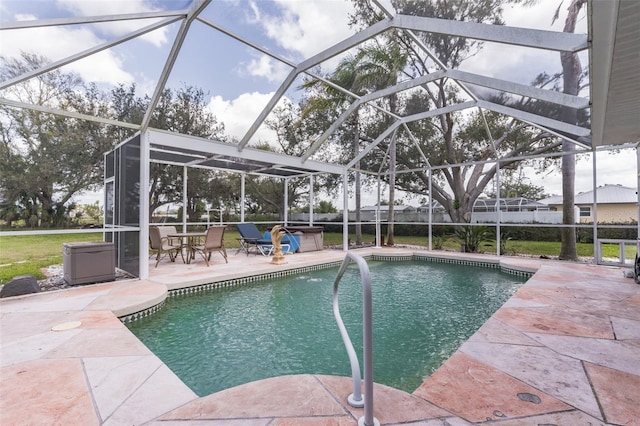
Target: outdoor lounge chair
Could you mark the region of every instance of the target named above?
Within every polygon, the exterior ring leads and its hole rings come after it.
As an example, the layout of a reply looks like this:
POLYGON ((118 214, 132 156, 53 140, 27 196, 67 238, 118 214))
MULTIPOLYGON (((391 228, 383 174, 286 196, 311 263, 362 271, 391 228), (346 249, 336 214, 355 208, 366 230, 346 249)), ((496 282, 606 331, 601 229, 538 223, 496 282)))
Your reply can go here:
MULTIPOLYGON (((271 234, 267 231, 262 235, 254 223, 235 224, 241 236, 240 241, 240 246, 236 254, 242 250, 248 255, 253 248, 256 254, 259 252, 265 256, 273 255, 274 246, 271 238, 271 234)), ((284 254, 294 253, 299 247, 299 236, 291 235, 285 228, 286 235, 281 239, 281 246, 284 254)))
MULTIPOLYGON (((154 226, 149 228, 150 250, 152 254, 156 253, 156 261, 155 268, 163 257, 168 254, 172 263, 174 261, 180 251, 181 253, 181 245, 174 245, 171 239, 167 236, 167 232, 171 233, 171 229, 165 229, 161 230, 160 227, 154 226)), ((161 228, 173 228, 173 233, 175 233, 175 227, 168 227, 164 226, 161 228)))
POLYGON ((226 250, 224 244, 224 233, 227 225, 222 226, 213 226, 208 229, 206 233, 205 239, 203 244, 193 246, 192 249, 196 252, 200 253, 208 266, 211 258, 211 253, 215 251, 219 252, 224 258, 226 263, 228 263, 226 250))
POLYGON ((239 251, 242 250, 248 255, 252 247, 255 248, 256 255, 259 249, 261 253, 265 254, 264 250, 260 250, 260 246, 272 246, 271 238, 264 238, 257 227, 254 223, 240 223, 236 225, 241 237, 240 240, 240 247, 239 251))

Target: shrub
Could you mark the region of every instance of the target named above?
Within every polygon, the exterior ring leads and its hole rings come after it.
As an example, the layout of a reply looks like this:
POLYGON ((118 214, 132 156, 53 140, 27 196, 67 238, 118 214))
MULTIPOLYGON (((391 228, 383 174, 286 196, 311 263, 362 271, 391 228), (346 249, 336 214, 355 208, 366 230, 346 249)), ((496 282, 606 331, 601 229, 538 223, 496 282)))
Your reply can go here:
POLYGON ((443 248, 446 238, 443 236, 433 236, 432 239, 433 249, 439 250, 443 248))
POLYGON ((483 226, 478 226, 465 225, 457 227, 455 234, 461 245, 461 251, 469 253, 477 253, 482 243, 487 242, 492 240, 491 233, 487 227, 483 226))

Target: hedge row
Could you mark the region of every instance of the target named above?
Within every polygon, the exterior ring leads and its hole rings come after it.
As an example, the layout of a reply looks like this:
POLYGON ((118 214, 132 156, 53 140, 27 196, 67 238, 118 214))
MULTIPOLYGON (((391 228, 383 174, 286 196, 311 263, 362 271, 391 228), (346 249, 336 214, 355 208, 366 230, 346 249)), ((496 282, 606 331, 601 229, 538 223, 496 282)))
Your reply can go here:
MULTIPOLYGON (((527 227, 525 224, 520 226, 501 226, 501 238, 508 238, 521 241, 560 241, 561 228, 557 227, 527 227)), ((607 228, 598 228, 598 239, 612 239, 635 240, 638 236, 638 232, 636 228, 607 228)), ((395 224, 394 229, 394 235, 403 236, 428 236, 428 225, 424 224, 395 224)), ((456 226, 452 225, 433 225, 432 230, 434 236, 451 236, 455 235, 456 226)), ((576 228, 576 233, 577 241, 583 243, 593 243, 593 228, 576 228)), ((342 223, 330 224, 323 224, 325 232, 342 233, 342 223)), ((363 234, 375 234, 375 224, 362 224, 362 230, 363 234)), ((387 226, 383 224, 380 231, 383 235, 387 233, 387 226)), ((627 224, 607 224, 607 226, 629 226, 628 222, 627 224)), ((354 225, 349 225, 349 233, 354 232, 354 225)), ((495 227, 488 226, 489 229, 495 230, 495 227)))

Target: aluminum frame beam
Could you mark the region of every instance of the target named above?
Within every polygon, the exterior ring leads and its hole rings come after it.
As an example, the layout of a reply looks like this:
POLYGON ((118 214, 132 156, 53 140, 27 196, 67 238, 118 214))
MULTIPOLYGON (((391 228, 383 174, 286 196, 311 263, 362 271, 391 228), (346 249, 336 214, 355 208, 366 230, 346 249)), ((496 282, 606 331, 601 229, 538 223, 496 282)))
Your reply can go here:
POLYGON ((159 100, 178 55, 190 28, 192 22, 206 7, 212 0, 194 0, 176 36, 173 44, 158 81, 146 112, 141 123, 141 129, 143 132, 147 130, 154 110, 159 100))
POLYGON ((478 100, 477 105, 482 108, 514 117, 514 118, 540 126, 546 127, 574 135, 580 137, 588 137, 591 133, 590 129, 581 127, 576 125, 572 125, 561 121, 544 117, 505 106, 481 100, 478 100))
POLYGON ((11 100, 4 98, 0 98, 0 104, 6 105, 11 107, 27 109, 62 116, 90 121, 104 124, 117 126, 130 129, 139 130, 140 126, 137 124, 124 122, 116 120, 83 114, 72 111, 65 111, 40 105, 30 104, 18 101, 11 100))
POLYGON ((549 50, 569 52, 577 52, 589 48, 587 35, 552 31, 530 29, 500 25, 492 25, 480 23, 404 15, 397 14, 393 19, 393 26, 397 28, 461 37, 506 44, 549 50))
POLYGON ((514 94, 537 99, 573 108, 586 108, 590 106, 588 99, 559 92, 541 89, 535 87, 451 69, 438 71, 409 80, 363 96, 350 105, 332 124, 305 152, 302 157, 303 161, 311 157, 327 139, 361 105, 376 99, 416 87, 443 78, 451 78, 457 82, 461 81, 514 94))
MULTIPOLYGON (((336 45, 300 63, 293 72, 297 74, 338 54, 391 28, 410 30, 425 31, 495 42, 549 50, 577 52, 588 48, 589 44, 586 35, 483 24, 404 15, 396 15, 392 18, 384 19, 336 45)), ((245 146, 282 95, 277 100, 272 100, 267 107, 268 111, 263 111, 243 138, 239 146, 240 150, 245 146)), ((274 97, 279 93, 283 94, 287 90, 291 83, 282 85, 274 97)), ((314 142, 314 151, 318 148, 314 142)), ((305 158, 310 156, 307 151, 305 158)))
POLYGON ((349 169, 360 160, 365 157, 368 153, 401 125, 406 123, 447 113, 461 110, 476 106, 476 100, 462 103, 417 114, 401 118, 393 123, 371 143, 361 151, 358 156, 348 163, 346 167, 349 169))
POLYGON ((566 94, 558 91, 541 89, 533 86, 517 83, 509 81, 453 69, 446 70, 447 77, 460 81, 502 91, 513 94, 545 101, 572 108, 579 109, 587 108, 591 105, 589 99, 582 97, 566 94))
POLYGON ((266 106, 243 137, 238 145, 238 150, 242 151, 259 127, 270 113, 277 103, 299 74, 369 39, 390 28, 391 20, 383 20, 357 33, 337 44, 299 63, 291 72, 284 81, 266 106))
MULTIPOLYGON (((236 145, 219 142, 194 136, 182 135, 164 131, 149 129, 150 139, 151 144, 182 149, 186 147, 191 150, 214 154, 218 154, 233 157, 238 157, 238 151, 236 145)), ((343 174, 347 168, 343 166, 315 161, 308 161, 303 165, 299 157, 295 157, 277 153, 249 148, 245 148, 242 153, 242 158, 244 159, 270 163, 276 166, 280 165, 298 168, 308 169, 315 172, 338 174, 343 174)))
POLYGON ((9 30, 57 26, 75 25, 97 23, 110 22, 124 20, 135 20, 159 18, 170 17, 183 17, 189 9, 181 10, 159 11, 112 15, 85 17, 77 17, 41 20, 29 20, 13 22, 0 22, 0 30, 9 30))
POLYGON ((155 30, 163 26, 169 25, 181 19, 174 17, 165 19, 157 23, 152 24, 127 34, 119 38, 85 50, 69 57, 59 60, 33 71, 23 74, 0 84, 0 90, 1 90, 58 68, 89 56, 130 40, 139 36, 155 30))

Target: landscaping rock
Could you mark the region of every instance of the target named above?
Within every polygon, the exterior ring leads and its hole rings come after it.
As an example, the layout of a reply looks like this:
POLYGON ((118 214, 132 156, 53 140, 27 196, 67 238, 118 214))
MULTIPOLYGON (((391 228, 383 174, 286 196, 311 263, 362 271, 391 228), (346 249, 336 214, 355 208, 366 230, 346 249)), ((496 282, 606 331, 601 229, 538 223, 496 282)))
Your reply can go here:
POLYGON ((5 284, 0 291, 0 298, 7 297, 15 296, 34 293, 40 292, 40 288, 37 281, 33 275, 23 275, 14 278, 10 281, 5 284))

